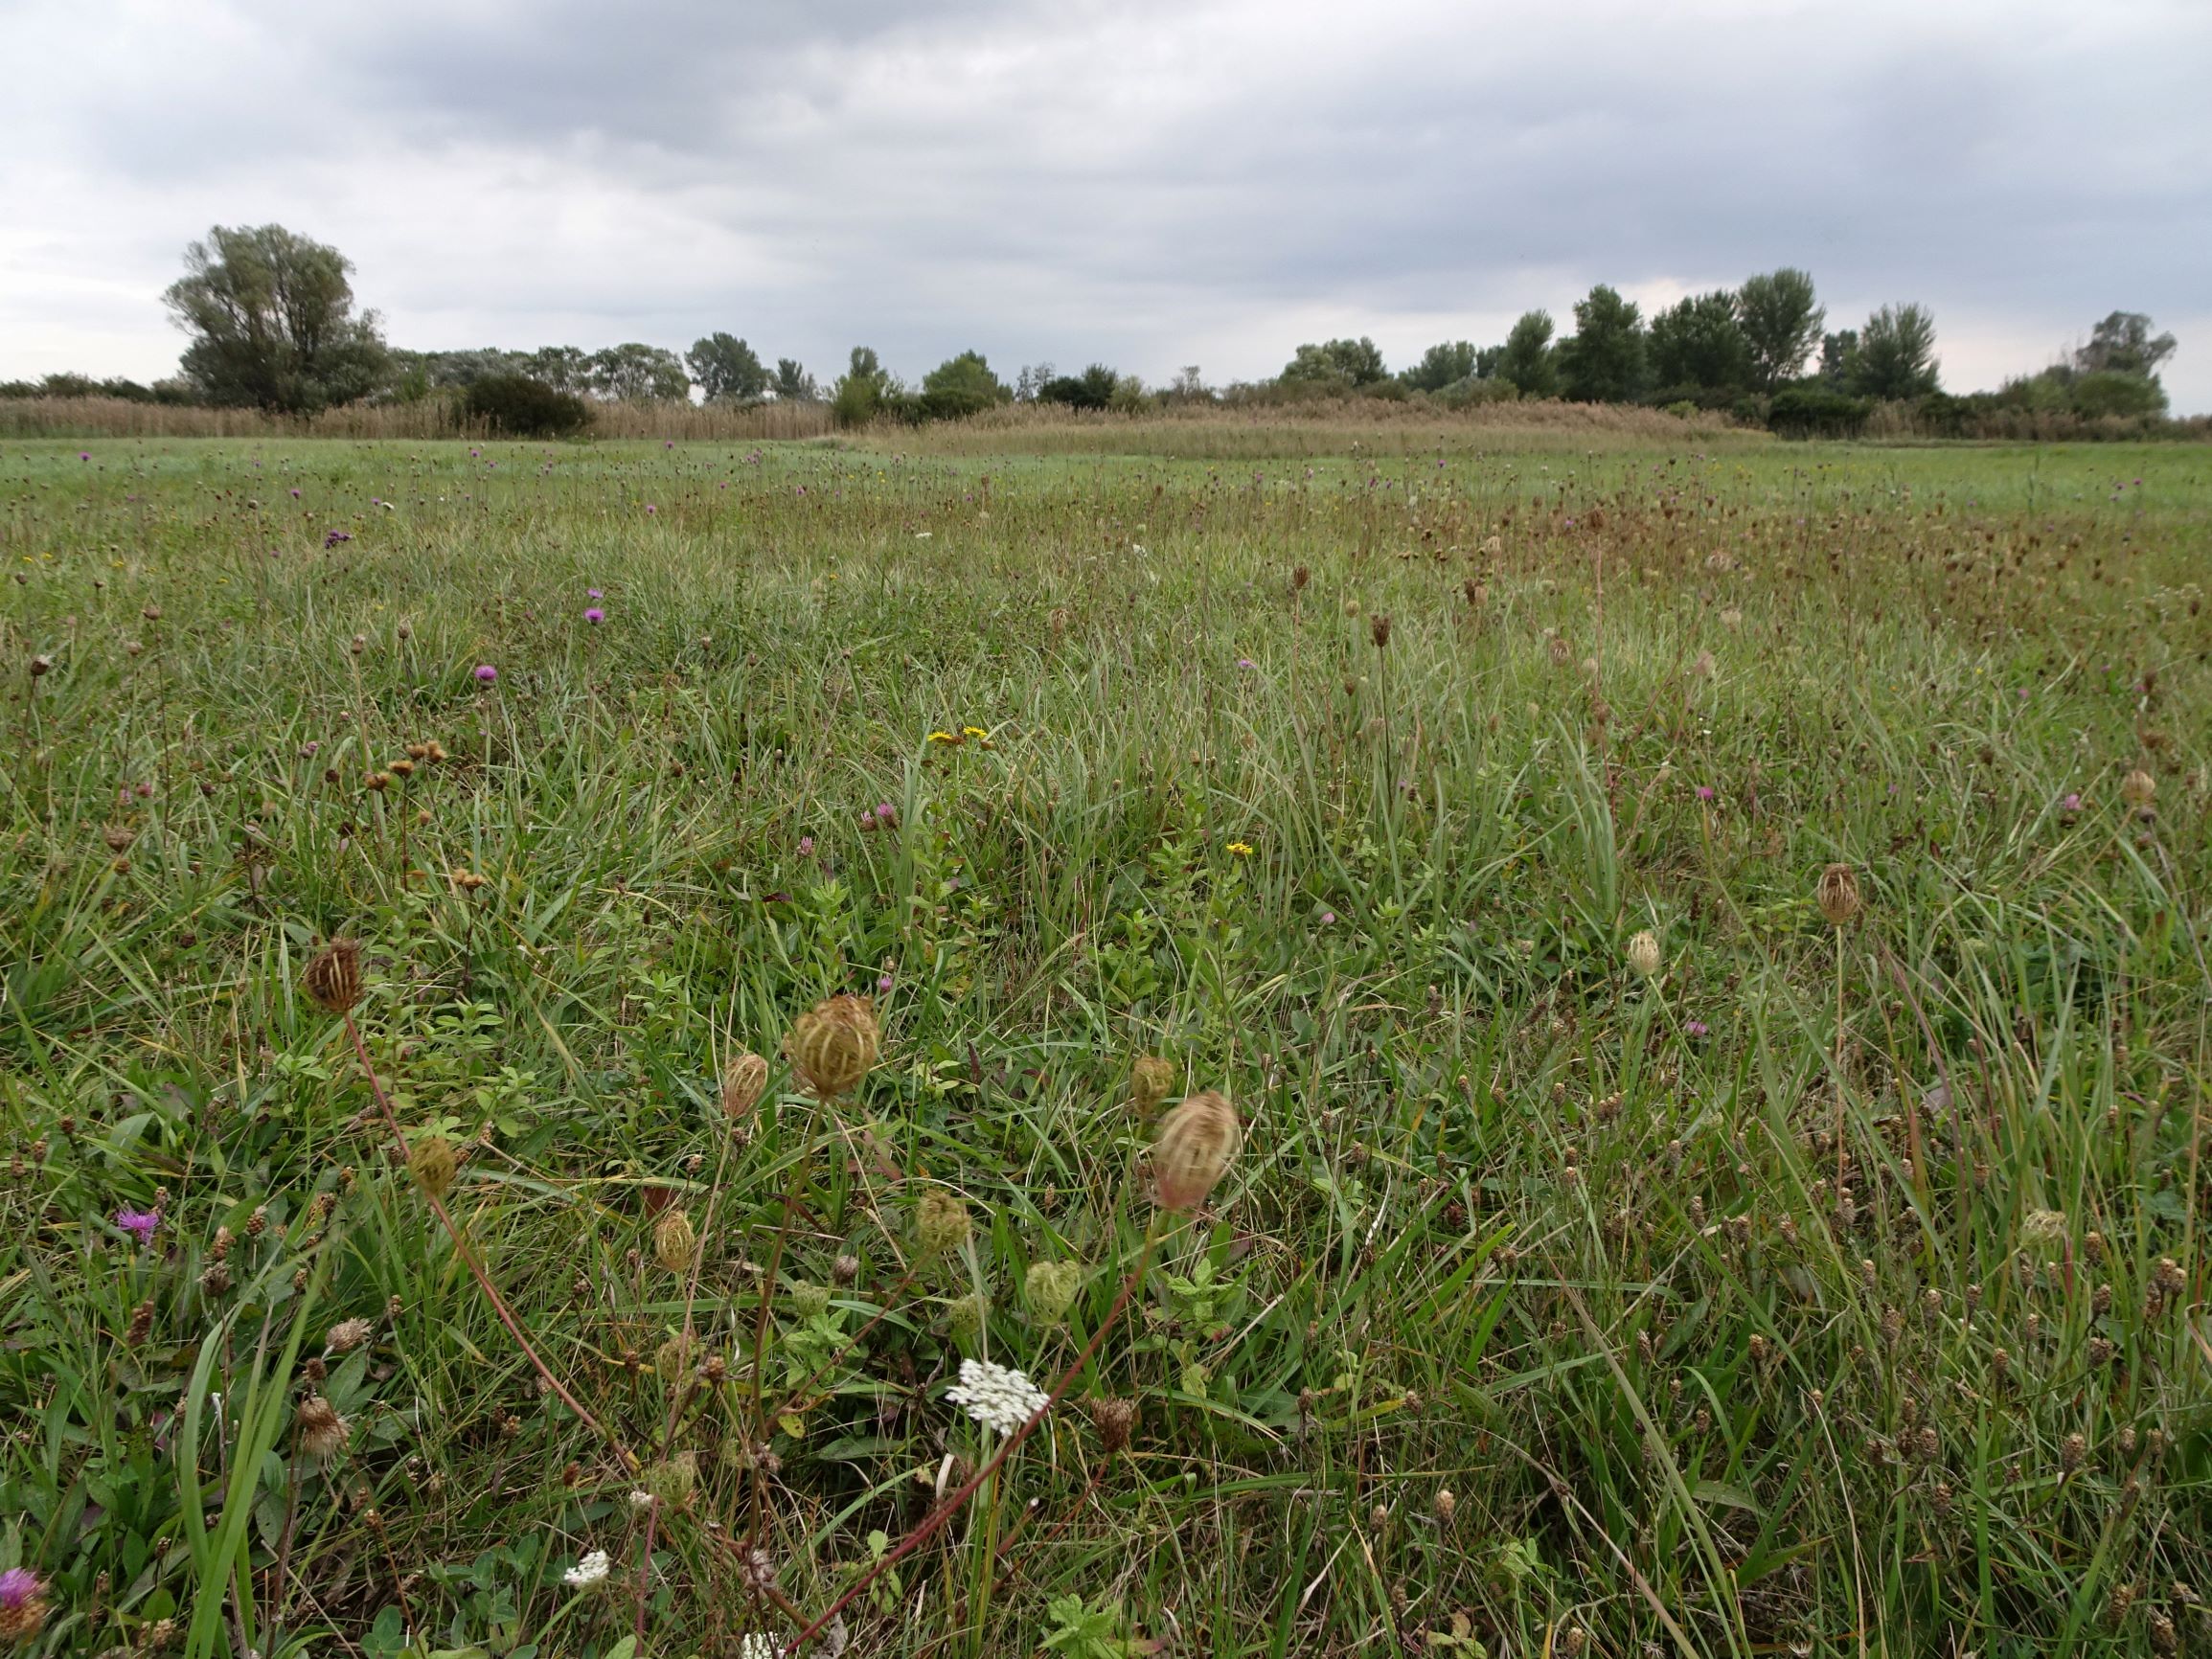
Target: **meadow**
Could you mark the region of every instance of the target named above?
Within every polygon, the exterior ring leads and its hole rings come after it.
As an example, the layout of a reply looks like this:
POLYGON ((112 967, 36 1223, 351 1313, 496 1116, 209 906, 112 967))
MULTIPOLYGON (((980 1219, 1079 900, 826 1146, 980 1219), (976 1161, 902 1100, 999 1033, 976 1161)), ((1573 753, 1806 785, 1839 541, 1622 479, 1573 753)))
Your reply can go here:
POLYGON ((754 443, 0 441, 0 1637, 41 1653, 643 1655, 813 1653, 1675 1655, 2178 1652, 2212 1643, 2212 1439, 2201 1240, 2212 1010, 2206 963, 2212 454, 2198 446, 1881 448, 1783 444, 1699 431, 1454 429, 1314 454, 1314 425, 1239 423, 1173 456, 965 435, 754 443))

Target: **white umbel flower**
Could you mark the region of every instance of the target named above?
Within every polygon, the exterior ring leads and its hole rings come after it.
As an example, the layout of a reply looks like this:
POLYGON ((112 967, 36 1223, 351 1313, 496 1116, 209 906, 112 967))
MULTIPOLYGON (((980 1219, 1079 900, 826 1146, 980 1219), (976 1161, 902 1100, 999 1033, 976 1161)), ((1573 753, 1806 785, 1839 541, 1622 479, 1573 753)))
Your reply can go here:
POLYGON ((596 1587, 606 1580, 611 1571, 611 1559, 604 1550, 589 1552, 572 1568, 564 1574, 564 1582, 573 1588, 585 1589, 596 1587))
POLYGON ((633 1489, 628 1496, 628 1502, 633 1512, 643 1512, 651 1509, 655 1501, 651 1492, 642 1489, 633 1489))
POLYGON ((758 1633, 749 1633, 741 1638, 738 1649, 739 1659, 780 1659, 784 1646, 769 1636, 758 1633))
POLYGON ((1007 1438, 1048 1404, 1047 1397, 1021 1372, 983 1360, 963 1359, 960 1369, 960 1383, 946 1393, 947 1399, 963 1407, 974 1420, 1007 1438))

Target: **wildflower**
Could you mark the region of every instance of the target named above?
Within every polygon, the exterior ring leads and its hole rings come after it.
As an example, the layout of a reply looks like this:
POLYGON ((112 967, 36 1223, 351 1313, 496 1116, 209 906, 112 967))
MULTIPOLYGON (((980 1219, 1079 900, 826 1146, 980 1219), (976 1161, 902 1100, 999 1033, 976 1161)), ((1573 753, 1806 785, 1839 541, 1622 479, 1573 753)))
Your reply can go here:
POLYGON ((688 1273, 697 1259, 697 1235, 685 1211, 673 1206, 663 1213, 654 1229, 654 1255, 661 1265, 672 1273, 688 1273))
POLYGON ((950 732, 940 730, 933 730, 927 736, 925 741, 929 743, 957 746, 964 741, 962 738, 950 732))
POLYGON ((1826 867, 1819 878, 1816 891, 1817 901, 1822 914, 1832 926, 1840 928, 1848 924, 1859 912, 1861 903, 1858 878, 1852 866, 1842 863, 1832 863, 1826 867))
POLYGON ((474 677, 479 683, 490 684, 497 679, 497 670, 494 666, 488 664, 480 664, 473 670, 474 677))
POLYGON ((1224 1095, 1210 1091, 1187 1098, 1165 1116, 1152 1148, 1152 1167, 1156 1203, 1169 1211, 1187 1212, 1201 1204, 1224 1174, 1241 1145, 1242 1131, 1235 1110, 1224 1095))
POLYGON ((1240 840, 1232 842, 1227 845, 1226 851, 1233 855, 1240 857, 1248 857, 1253 853, 1254 850, 1250 844, 1240 840))
POLYGON ((650 1510, 655 1500, 651 1492, 640 1489, 631 1490, 628 1496, 629 1506, 635 1513, 650 1510))
POLYGON ((359 944, 351 939, 336 939, 324 945, 309 962, 303 974, 302 985, 309 998, 328 1012, 345 1014, 359 1002, 363 990, 359 944))
POLYGON ((2062 799, 2060 806, 2062 812, 2070 815, 2078 814, 2082 809, 2082 796, 2077 792, 2070 792, 2062 799))
POLYGON ((786 1040, 786 1050, 800 1073, 820 1099, 827 1102, 855 1087, 875 1066, 879 1054, 880 1033, 868 999, 843 994, 825 1000, 798 1018, 786 1040))
POLYGON ((879 829, 896 829, 898 822, 898 813, 894 804, 887 802, 878 803, 873 811, 879 829))
POLYGON ((1629 965, 1639 976, 1648 979, 1656 977, 1663 965, 1661 948, 1654 935, 1650 930, 1643 930, 1634 935, 1628 943, 1626 954, 1629 965))
POLYGON ((753 1632, 741 1637, 738 1648, 738 1659, 778 1659, 783 1651, 783 1644, 768 1635, 753 1632))
POLYGON ((893 988, 895 982, 892 974, 887 971, 880 974, 877 982, 877 989, 879 993, 887 994, 893 988))
POLYGON ((1336 913, 1332 910, 1323 910, 1317 919, 1318 924, 1324 927, 1334 925, 1337 920, 1336 913))
POLYGON ((1237 661, 1237 667, 1242 670, 1255 670, 1257 666, 1254 660, 1247 657, 1240 657, 1237 661))
POLYGON ((41 677, 51 670, 53 664, 51 656, 42 654, 34 656, 31 660, 29 672, 34 679, 41 677))
POLYGON ((768 1064, 763 1057, 748 1050, 732 1057, 724 1066, 720 1081, 720 1103, 725 1117, 734 1123, 745 1118, 753 1111, 765 1092, 769 1075, 768 1064))
POLYGON ((587 599, 594 601, 598 601, 604 598, 603 590, 594 587, 587 589, 587 599))
POLYGON ((0 1642, 11 1644, 28 1643, 41 1629, 47 1614, 46 1586, 33 1570, 18 1566, 0 1572, 0 1642))
POLYGON ((969 1239, 972 1224, 967 1206, 958 1196, 933 1189, 924 1193, 918 1203, 916 1215, 916 1240, 924 1256, 936 1256, 959 1247, 969 1239))
POLYGON ((298 1408, 296 1425, 300 1446, 310 1456, 320 1460, 327 1459, 345 1447, 350 1432, 350 1425, 326 1398, 311 1394, 298 1408))
POLYGON ((2139 811, 2149 808, 2156 790, 2155 779, 2147 771, 2139 767, 2130 770, 2122 779, 2120 789, 2123 800, 2132 807, 2139 811))
POLYGON ((989 734, 985 729, 971 725, 962 727, 963 737, 978 739, 988 739, 989 734))
POLYGON ((1064 1321, 1081 1283, 1082 1269, 1074 1262, 1038 1261, 1029 1266, 1025 1282, 1025 1294, 1035 1318, 1043 1326, 1057 1326, 1064 1321))
POLYGON ((583 613, 583 618, 588 625, 597 625, 604 621, 604 611, 600 606, 589 606, 583 613))
POLYGON ((577 1564, 563 1575, 563 1581, 571 1587, 580 1590, 593 1589, 605 1582, 611 1571, 611 1559, 604 1550, 597 1550, 584 1555, 577 1564))
POLYGON ((140 1247, 148 1246, 160 1222, 160 1212, 158 1208, 147 1213, 125 1208, 117 1212, 114 1218, 116 1227, 133 1236, 140 1247))
POLYGON ((1694 1018, 1686 1022, 1684 1030, 1692 1038, 1702 1038, 1709 1034, 1709 1029, 1705 1022, 1694 1018))
POLYGON ((1046 1408, 1049 1399, 1023 1373, 982 1360, 963 1359, 960 1369, 961 1382, 947 1393, 946 1399, 963 1407, 973 1420, 1006 1438, 1046 1408))
POLYGON ((1141 1114, 1149 1115, 1172 1089, 1175 1080, 1175 1069, 1172 1061, 1153 1056, 1141 1056, 1132 1063, 1131 1081, 1133 1102, 1141 1114))
POLYGON ((326 1336, 326 1348, 329 1352, 342 1354, 359 1346, 372 1334, 373 1328, 368 1320, 353 1318, 331 1327, 326 1336))
POLYGON ((428 1196, 435 1200, 441 1198, 450 1187, 457 1172, 458 1159, 451 1143, 443 1135, 429 1134, 417 1139, 410 1147, 408 1156, 409 1170, 428 1196))
POLYGON ((1392 620, 1388 615, 1380 613, 1370 617, 1370 632, 1373 645, 1378 650, 1386 648, 1390 641, 1392 630, 1392 620))

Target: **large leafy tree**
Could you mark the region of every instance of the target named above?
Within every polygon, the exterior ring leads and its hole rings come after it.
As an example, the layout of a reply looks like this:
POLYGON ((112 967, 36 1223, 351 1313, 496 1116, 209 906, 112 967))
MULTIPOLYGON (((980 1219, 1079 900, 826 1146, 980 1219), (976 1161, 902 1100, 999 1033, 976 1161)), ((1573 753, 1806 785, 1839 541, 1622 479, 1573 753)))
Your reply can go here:
POLYGON ((1559 348, 1563 394, 1572 400, 1597 402, 1632 401, 1642 394, 1648 375, 1647 341, 1637 306, 1607 284, 1598 284, 1575 307, 1576 334, 1559 348))
POLYGON ((183 375, 209 402, 305 414, 364 397, 384 378, 388 353, 374 310, 354 315, 351 262, 334 248, 271 224, 255 227, 213 227, 207 239, 186 249, 186 273, 163 296, 175 320, 193 337, 181 358, 183 375))
POLYGON ((2115 310, 2095 326, 2088 342, 2073 353, 2074 368, 2082 374, 2115 373, 2148 378, 2154 376, 2158 367, 2178 349, 2173 333, 2152 334, 2154 324, 2147 314, 2115 310))
POLYGON ((1873 313, 1859 331, 1849 373, 1849 389, 1859 396, 1905 400, 1938 389, 1938 364, 1934 355, 1935 329, 1932 314, 1918 304, 1883 307, 1873 313))
POLYGON ((1045 378, 1037 386, 1034 396, 1037 401, 1063 404, 1078 409, 1104 410, 1111 406, 1122 378, 1111 366, 1093 363, 1080 375, 1056 375, 1045 378))
POLYGON ((673 351, 631 341, 592 353, 589 363, 591 388, 599 397, 621 401, 674 402, 688 399, 691 382, 682 362, 673 351))
POLYGON ((1534 308, 1517 319, 1499 351, 1492 370, 1493 376, 1515 387, 1525 398, 1546 398, 1556 395, 1559 382, 1553 340, 1554 323, 1549 311, 1534 308))
POLYGON ((899 399, 900 386, 884 368, 876 350, 861 345, 852 350, 846 373, 837 379, 832 392, 833 416, 841 426, 866 425, 899 399))
POLYGON ((696 340, 686 356, 691 379, 701 387, 706 402, 746 404, 763 400, 770 388, 770 377, 764 363, 745 340, 718 331, 696 340))
POLYGON ((1809 355, 1821 344, 1826 312, 1817 303, 1813 277, 1802 270, 1788 267, 1746 279, 1736 297, 1736 314, 1749 351, 1752 384, 1767 392, 1799 375, 1809 355))
POLYGON ((773 394, 779 401, 795 402, 818 402, 822 397, 816 381, 797 359, 782 358, 778 362, 772 385, 773 394))
POLYGON ((1371 338, 1331 340, 1322 344, 1301 344, 1279 376, 1283 383, 1325 389, 1357 390, 1387 379, 1387 370, 1381 353, 1371 338))
POLYGON ((929 419, 963 419, 1012 399, 1012 391, 993 374, 983 354, 971 350, 948 359, 924 376, 921 391, 922 413, 929 419))
POLYGON ((1718 393, 1736 391, 1750 383, 1752 357, 1750 345, 1737 319, 1736 296, 1722 290, 1686 298, 1653 317, 1649 333, 1649 354, 1653 383, 1664 391, 1718 393))
POLYGON ((1405 371, 1402 377, 1410 389, 1434 392, 1476 375, 1478 352, 1471 343, 1463 341, 1438 343, 1428 348, 1419 363, 1405 371))

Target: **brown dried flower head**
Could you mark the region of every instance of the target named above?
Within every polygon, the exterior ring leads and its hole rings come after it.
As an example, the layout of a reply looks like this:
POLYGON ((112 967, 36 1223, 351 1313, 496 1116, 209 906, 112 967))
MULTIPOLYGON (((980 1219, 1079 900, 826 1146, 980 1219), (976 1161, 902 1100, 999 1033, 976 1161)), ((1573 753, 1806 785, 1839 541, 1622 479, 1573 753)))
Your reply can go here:
POLYGON ((1185 1214, 1201 1204, 1222 1178, 1241 1147, 1242 1129, 1235 1110, 1228 1099, 1219 1092, 1209 1091, 1186 1098, 1164 1116, 1151 1152, 1155 1200, 1163 1209, 1185 1214))
POLYGON ((1106 1396, 1092 1398, 1087 1403, 1088 1412, 1100 1435, 1103 1450, 1109 1456, 1126 1448, 1131 1440, 1139 1420, 1138 1404, 1133 1398, 1106 1396))
POLYGON ((1376 648, 1380 649, 1387 648, 1392 634, 1392 620, 1387 614, 1376 614, 1370 618, 1370 630, 1372 642, 1376 648))
POLYGON ((841 995, 825 1000, 798 1018, 786 1040, 786 1050, 795 1068, 821 1100, 828 1102, 853 1090, 874 1067, 879 1055, 880 1032, 870 1001, 862 996, 841 995))
POLYGON ((690 1272, 697 1259, 697 1236, 687 1213, 679 1207, 673 1206, 662 1213, 653 1233, 655 1258, 663 1267, 672 1272, 681 1274, 690 1272))
POLYGON ((1818 881, 1816 895, 1821 913, 1831 925, 1839 928, 1848 924, 1860 913, 1861 901, 1859 882, 1854 867, 1844 863, 1832 863, 1825 868, 1818 881))
POLYGON ((2138 810, 2149 807, 2156 793, 2156 783, 2153 775, 2142 767, 2132 768, 2123 778, 2120 786, 2121 796, 2128 806, 2138 810))
POLYGON ((363 984, 358 943, 348 938, 330 941, 311 958, 303 975, 302 986, 311 1000, 328 1012, 342 1014, 350 1011, 361 999, 363 984))
POLYGON ((352 1318, 332 1326, 326 1334, 326 1349, 331 1353, 343 1354, 358 1347, 371 1336, 374 1328, 369 1321, 359 1318, 352 1318))
POLYGON ((297 1424, 300 1445, 307 1453, 318 1459, 326 1459, 342 1449, 348 1442, 349 1424, 328 1399, 317 1394, 304 1400, 298 1408, 297 1424))
POLYGON ((1656 977, 1664 964, 1660 945, 1654 934, 1649 930, 1643 930, 1634 935, 1628 943, 1626 956, 1629 966, 1641 977, 1648 979, 1656 977))
POLYGON ((726 1119, 734 1123, 743 1120, 753 1112, 765 1093, 769 1078, 769 1065, 763 1057, 749 1050, 732 1057, 723 1067, 720 1083, 720 1104, 726 1119))

